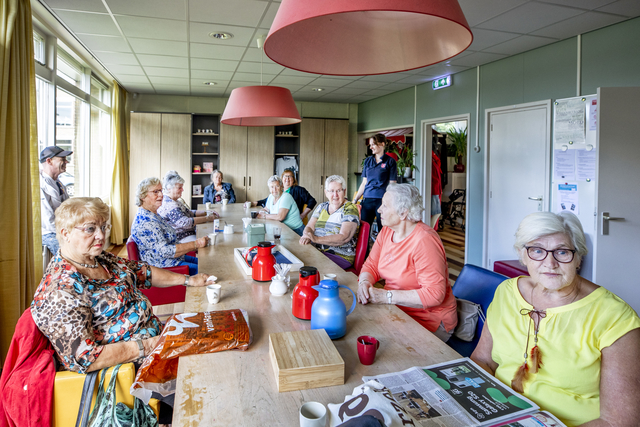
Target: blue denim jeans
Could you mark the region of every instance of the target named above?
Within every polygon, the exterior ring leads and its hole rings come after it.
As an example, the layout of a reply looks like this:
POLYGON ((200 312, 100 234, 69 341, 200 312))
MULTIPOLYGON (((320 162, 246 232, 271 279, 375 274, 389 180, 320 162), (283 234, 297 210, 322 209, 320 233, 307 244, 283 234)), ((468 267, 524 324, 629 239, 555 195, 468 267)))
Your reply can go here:
POLYGON ((47 247, 54 257, 56 255, 59 249, 60 248, 59 243, 56 238, 56 233, 49 233, 42 235, 42 244, 47 247))
POLYGON ((192 256, 186 255, 184 256, 185 260, 181 262, 177 265, 185 265, 189 267, 189 275, 192 276, 198 274, 198 258, 192 256))

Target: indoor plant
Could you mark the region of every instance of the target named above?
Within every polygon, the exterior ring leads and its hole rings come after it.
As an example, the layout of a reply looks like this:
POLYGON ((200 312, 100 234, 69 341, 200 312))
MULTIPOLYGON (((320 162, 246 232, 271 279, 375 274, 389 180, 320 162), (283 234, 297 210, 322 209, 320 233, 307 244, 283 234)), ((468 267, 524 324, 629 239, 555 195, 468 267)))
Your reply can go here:
POLYGON ((397 164, 398 174, 407 178, 411 177, 412 171, 418 169, 414 164, 415 154, 411 147, 405 146, 403 150, 398 150, 397 146, 392 147, 392 152, 398 156, 397 164))
POLYGON ((457 163, 454 167, 454 172, 464 172, 465 168, 464 163, 463 165, 462 160, 466 153, 467 141, 467 126, 463 129, 456 129, 452 124, 447 132, 447 136, 451 142, 448 153, 450 155, 457 158, 457 163))

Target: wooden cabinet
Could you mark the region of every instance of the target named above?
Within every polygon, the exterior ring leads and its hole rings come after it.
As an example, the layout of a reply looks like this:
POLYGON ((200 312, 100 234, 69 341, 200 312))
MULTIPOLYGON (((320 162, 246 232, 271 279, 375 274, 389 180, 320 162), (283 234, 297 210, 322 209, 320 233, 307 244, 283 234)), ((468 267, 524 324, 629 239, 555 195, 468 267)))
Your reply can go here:
POLYGON ((191 200, 191 114, 183 114, 137 113, 133 112, 131 116, 130 135, 130 200, 129 219, 131 224, 136 216, 137 208, 135 203, 137 186, 142 179, 152 177, 162 179, 168 170, 176 170, 185 181, 183 199, 190 204, 191 200))
POLYGON ((267 181, 269 177, 273 175, 274 155, 274 127, 254 127, 232 126, 222 124, 220 140, 220 169, 223 173, 224 181, 232 184, 236 197, 236 203, 242 203, 247 200, 254 201, 264 198, 268 195, 267 181))
POLYGON ((321 119, 303 119, 300 125, 300 175, 299 184, 307 189, 318 202, 326 200, 324 193, 324 181, 328 176, 336 174, 347 180, 348 164, 348 138, 349 122, 345 120, 321 119))

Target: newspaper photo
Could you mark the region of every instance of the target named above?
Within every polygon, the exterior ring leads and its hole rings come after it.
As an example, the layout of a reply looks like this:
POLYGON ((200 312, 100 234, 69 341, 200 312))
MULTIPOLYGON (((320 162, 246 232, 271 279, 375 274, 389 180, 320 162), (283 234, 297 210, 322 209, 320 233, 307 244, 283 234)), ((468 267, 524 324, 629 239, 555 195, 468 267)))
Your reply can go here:
POLYGON ((468 358, 464 358, 426 367, 415 367, 399 372, 363 378, 364 383, 374 379, 389 389, 396 402, 422 426, 428 427, 445 426, 451 427, 508 425, 516 427, 541 426, 563 426, 556 420, 560 424, 530 424, 538 422, 530 416, 540 409, 536 404, 512 390, 490 375, 468 358), (507 424, 511 421, 516 424, 507 424))

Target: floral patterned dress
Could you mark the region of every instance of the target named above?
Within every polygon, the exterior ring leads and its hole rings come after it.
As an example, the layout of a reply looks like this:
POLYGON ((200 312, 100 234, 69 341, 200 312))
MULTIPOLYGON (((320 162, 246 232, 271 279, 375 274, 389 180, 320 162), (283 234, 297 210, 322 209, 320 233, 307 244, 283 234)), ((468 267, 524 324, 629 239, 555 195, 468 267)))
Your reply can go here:
POLYGON ((36 291, 31 307, 33 319, 43 334, 48 337, 54 348, 58 359, 65 369, 85 374, 91 364, 99 357, 104 345, 134 339, 145 339, 159 335, 162 328, 160 321, 152 312, 152 306, 147 297, 138 289, 151 287, 151 269, 147 263, 135 261, 128 261, 103 251, 96 259, 111 277, 105 280, 93 280, 79 273, 76 268, 58 253, 49 265, 41 282, 36 291))
POLYGON ((178 241, 182 241, 185 238, 196 234, 195 227, 195 223, 194 219, 196 212, 195 210, 190 210, 185 204, 180 201, 176 201, 165 195, 163 199, 163 204, 158 209, 158 214, 173 226, 176 232, 178 241))
POLYGON ((174 258, 178 241, 176 232, 172 226, 159 215, 139 206, 139 208, 131 229, 131 236, 137 245, 140 255, 140 259, 147 262, 153 266, 162 268, 176 266, 186 260, 184 256, 174 258))

